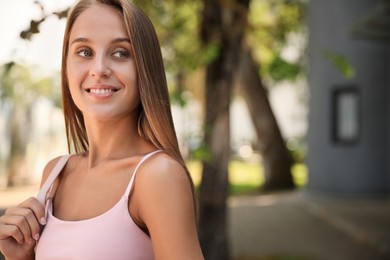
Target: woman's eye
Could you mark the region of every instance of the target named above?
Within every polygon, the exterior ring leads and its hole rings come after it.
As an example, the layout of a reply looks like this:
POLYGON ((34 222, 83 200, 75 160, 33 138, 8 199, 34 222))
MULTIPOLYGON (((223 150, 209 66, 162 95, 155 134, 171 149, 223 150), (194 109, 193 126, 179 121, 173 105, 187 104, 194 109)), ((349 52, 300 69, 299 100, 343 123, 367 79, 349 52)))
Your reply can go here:
POLYGON ((119 58, 128 58, 129 56, 128 52, 124 50, 118 50, 120 51, 115 51, 113 55, 114 57, 119 58))
POLYGON ((92 56, 92 52, 90 50, 84 49, 79 51, 76 53, 80 56, 85 57, 90 57, 92 56))

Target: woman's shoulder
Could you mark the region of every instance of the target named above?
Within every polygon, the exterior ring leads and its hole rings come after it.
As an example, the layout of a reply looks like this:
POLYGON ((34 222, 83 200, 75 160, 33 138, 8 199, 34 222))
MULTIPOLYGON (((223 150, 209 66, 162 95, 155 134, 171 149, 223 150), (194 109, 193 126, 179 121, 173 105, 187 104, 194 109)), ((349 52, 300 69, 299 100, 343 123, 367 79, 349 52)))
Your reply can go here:
MULTIPOLYGON (((149 232, 152 238, 156 255, 167 255, 171 254, 171 249, 175 248, 175 252, 176 256, 188 256, 188 252, 200 252, 197 245, 196 224, 194 198, 190 179, 185 168, 177 161, 164 153, 158 153, 153 156, 144 162, 137 176, 136 187, 135 193, 138 192, 137 214, 136 217, 147 226, 149 232), (176 246, 180 246, 179 250, 176 246)), ((195 257, 197 260, 201 257, 195 257)), ((201 253, 196 254, 201 255, 201 253)))
POLYGON ((162 202, 163 199, 178 198, 191 197, 192 202, 192 194, 191 181, 184 167, 176 160, 164 152, 160 152, 147 159, 140 168, 136 178, 136 185, 142 193, 141 197, 145 204, 149 204, 152 202, 158 201, 162 202))
POLYGON ((50 160, 49 161, 44 168, 41 181, 41 187, 46 180, 50 175, 54 168, 58 163, 62 157, 64 157, 64 155, 62 156, 58 156, 50 160))
POLYGON ((182 182, 188 182, 188 178, 187 173, 185 169, 178 161, 174 159, 165 152, 159 152, 147 159, 139 170, 139 176, 137 176, 139 182, 146 182, 147 186, 151 186, 158 185, 158 186, 165 185, 175 185, 182 184, 182 182))

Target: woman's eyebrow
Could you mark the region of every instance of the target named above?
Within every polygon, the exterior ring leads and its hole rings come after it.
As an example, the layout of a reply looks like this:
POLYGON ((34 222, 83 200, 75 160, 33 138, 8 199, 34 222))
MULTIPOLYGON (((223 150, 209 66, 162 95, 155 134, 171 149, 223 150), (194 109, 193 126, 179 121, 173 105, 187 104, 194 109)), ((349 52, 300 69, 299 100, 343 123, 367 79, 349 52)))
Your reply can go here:
POLYGON ((129 38, 125 37, 121 38, 117 38, 112 41, 112 43, 116 43, 125 42, 131 43, 129 38))
MULTIPOLYGON (((118 43, 123 42, 131 43, 129 38, 125 37, 119 37, 121 38, 116 38, 110 42, 114 43, 118 43)), ((89 42, 91 41, 87 38, 83 37, 80 37, 75 39, 70 43, 72 44, 82 42, 89 42)))
POLYGON ((80 37, 75 39, 70 43, 72 44, 80 42, 89 42, 90 40, 86 38, 82 37, 80 37))

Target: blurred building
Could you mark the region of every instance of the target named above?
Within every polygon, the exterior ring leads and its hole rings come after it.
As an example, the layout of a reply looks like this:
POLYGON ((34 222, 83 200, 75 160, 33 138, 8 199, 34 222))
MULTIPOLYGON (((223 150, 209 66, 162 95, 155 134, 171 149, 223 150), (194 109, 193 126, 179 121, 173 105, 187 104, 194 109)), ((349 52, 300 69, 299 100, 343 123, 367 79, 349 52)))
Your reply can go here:
POLYGON ((348 196, 369 197, 389 197, 390 191, 390 55, 390 2, 383 0, 311 0, 308 4, 308 16, 309 38, 308 61, 310 96, 310 108, 308 141, 309 191, 348 196))

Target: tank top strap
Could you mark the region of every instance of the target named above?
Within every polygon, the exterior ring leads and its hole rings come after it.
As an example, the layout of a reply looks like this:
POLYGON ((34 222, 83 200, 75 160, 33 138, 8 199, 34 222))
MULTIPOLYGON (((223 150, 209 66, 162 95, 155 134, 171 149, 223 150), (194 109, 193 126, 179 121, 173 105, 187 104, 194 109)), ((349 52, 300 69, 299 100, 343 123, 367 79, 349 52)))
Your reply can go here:
POLYGON ((68 161, 71 156, 72 155, 64 155, 59 159, 57 163, 52 170, 49 175, 45 182, 42 186, 40 190, 37 195, 37 199, 42 205, 46 205, 46 201, 47 193, 52 186, 55 180, 58 176, 68 161))
POLYGON ((154 151, 149 153, 144 156, 137 165, 132 176, 130 181, 125 192, 125 195, 127 198, 130 194, 131 189, 137 172, 139 168, 142 164, 144 162, 149 158, 156 154, 157 153, 163 151, 161 150, 156 150, 154 151))

